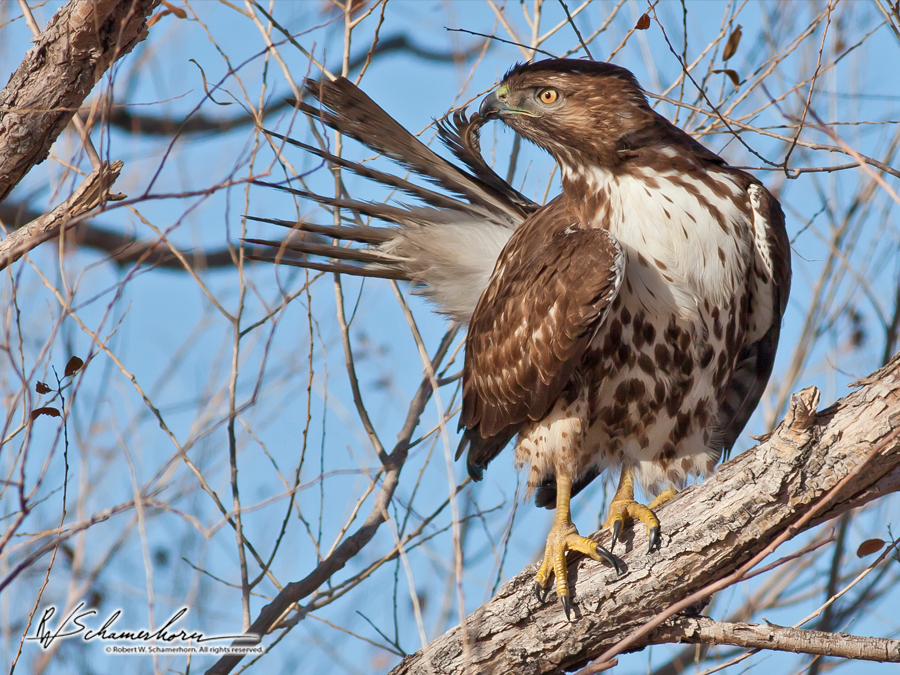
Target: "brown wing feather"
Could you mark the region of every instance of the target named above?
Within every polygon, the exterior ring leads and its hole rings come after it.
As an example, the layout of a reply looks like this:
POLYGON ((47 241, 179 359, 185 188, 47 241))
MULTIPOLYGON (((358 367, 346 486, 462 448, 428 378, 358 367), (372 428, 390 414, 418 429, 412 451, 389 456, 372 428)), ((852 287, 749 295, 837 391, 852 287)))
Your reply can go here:
POLYGON ((791 282, 790 255, 790 242, 786 232, 784 216, 779 203, 759 182, 752 178, 747 190, 752 192, 751 200, 754 210, 754 226, 757 230, 755 274, 771 282, 767 290, 772 294, 772 298, 761 298, 751 293, 750 302, 751 320, 755 312, 768 312, 769 327, 760 339, 745 345, 739 354, 737 364, 722 401, 717 421, 723 452, 726 458, 762 397, 773 368, 782 320, 786 308, 791 282))
POLYGON ((453 154, 471 170, 475 177, 501 194, 518 207, 523 215, 529 214, 537 210, 540 206, 516 190, 495 172, 486 162, 481 154, 480 145, 480 128, 484 122, 476 112, 470 119, 464 111, 456 111, 451 118, 444 118, 437 123, 440 138, 453 154))
POLYGON ((510 199, 511 187, 501 191, 494 185, 477 180, 433 151, 403 127, 353 83, 342 77, 332 81, 308 81, 306 88, 308 93, 318 100, 322 109, 298 101, 292 102, 299 110, 405 166, 436 184, 515 223, 532 209, 524 205, 532 203, 517 193, 514 201, 510 199))
POLYGON ((572 225, 576 218, 556 199, 520 227, 502 252, 488 286, 479 301, 467 337, 463 384, 463 401, 459 427, 466 429, 456 457, 468 449, 467 462, 470 474, 477 479, 488 462, 496 456, 525 422, 542 420, 566 388, 619 289, 624 269, 624 257, 614 237, 607 230, 587 229, 572 225))

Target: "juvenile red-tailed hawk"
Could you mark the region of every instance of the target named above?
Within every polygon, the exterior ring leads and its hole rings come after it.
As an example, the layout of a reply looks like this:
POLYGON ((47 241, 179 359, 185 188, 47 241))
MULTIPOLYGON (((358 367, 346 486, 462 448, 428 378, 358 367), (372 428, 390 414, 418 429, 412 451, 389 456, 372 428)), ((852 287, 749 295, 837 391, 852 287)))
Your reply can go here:
POLYGON ((624 522, 635 517, 647 525, 650 551, 660 546, 659 521, 653 512, 692 476, 706 477, 735 441, 758 403, 770 375, 790 285, 790 249, 780 205, 755 177, 732 167, 652 110, 634 76, 624 68, 604 63, 560 59, 515 66, 470 120, 462 112, 440 125, 441 137, 467 171, 434 154, 346 79, 309 83, 307 91, 322 107, 298 103, 300 110, 429 179, 452 196, 297 143, 330 162, 420 199, 425 205, 383 204, 327 197, 277 186, 327 205, 392 223, 397 227, 335 227, 261 219, 299 229, 368 244, 367 250, 309 243, 255 241, 306 255, 280 262, 344 273, 410 280, 446 314, 468 326, 460 426, 464 431, 457 456, 467 453, 468 472, 478 480, 487 464, 516 436, 516 465, 528 468, 527 486, 539 505, 557 507, 535 586, 540 599, 555 575, 558 595, 568 617, 570 604, 565 551, 574 550, 619 566, 616 557, 593 541, 579 535, 570 517, 569 499, 609 467, 622 471, 605 525, 613 531, 613 549, 624 522), (563 192, 543 206, 531 202, 495 174, 480 156, 478 127, 494 117, 551 154, 560 166, 563 192), (656 498, 647 507, 634 500, 634 480, 656 498), (331 258, 332 262, 310 261, 308 254, 331 258))

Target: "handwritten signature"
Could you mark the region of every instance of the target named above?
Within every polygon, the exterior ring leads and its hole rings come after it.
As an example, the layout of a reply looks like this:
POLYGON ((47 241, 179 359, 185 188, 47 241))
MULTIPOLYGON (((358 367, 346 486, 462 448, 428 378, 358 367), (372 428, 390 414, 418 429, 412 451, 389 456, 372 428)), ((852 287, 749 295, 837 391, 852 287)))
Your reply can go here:
POLYGON ((93 629, 86 624, 85 620, 98 614, 97 609, 85 609, 85 603, 81 602, 53 629, 49 623, 57 611, 53 605, 45 609, 36 627, 35 634, 26 638, 30 641, 37 641, 44 650, 49 649, 54 641, 80 635, 83 641, 99 640, 105 641, 156 642, 172 643, 177 642, 203 643, 207 642, 238 639, 252 643, 258 642, 258 637, 250 634, 232 635, 206 636, 199 632, 172 628, 188 611, 187 607, 182 608, 176 612, 160 627, 154 630, 147 629, 115 631, 112 627, 122 614, 122 610, 114 611, 99 628, 93 629))

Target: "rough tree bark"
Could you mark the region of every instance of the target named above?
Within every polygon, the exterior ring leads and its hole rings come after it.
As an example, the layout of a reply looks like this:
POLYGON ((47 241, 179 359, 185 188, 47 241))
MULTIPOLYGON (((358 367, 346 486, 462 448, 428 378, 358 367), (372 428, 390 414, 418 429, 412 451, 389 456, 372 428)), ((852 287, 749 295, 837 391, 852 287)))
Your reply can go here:
MULTIPOLYGON (((866 465, 834 497, 831 508, 808 524, 813 526, 887 494, 900 490, 900 354, 880 370, 855 384, 860 389, 817 414, 807 408, 817 396, 794 396, 788 418, 759 445, 722 465, 714 477, 687 489, 658 511, 664 528, 662 551, 647 555, 647 539, 642 527, 626 531, 624 560, 628 571, 618 579, 609 566, 584 558, 570 565, 569 572, 574 591, 573 623, 567 622, 552 591, 544 605, 533 594, 534 564, 505 584, 496 596, 468 617, 463 627, 457 627, 399 663, 391 675, 438 673, 557 673, 578 667, 621 640, 624 636, 676 602, 731 573, 789 527, 818 500, 871 456, 866 465)), ((659 630, 636 646, 675 640, 664 630, 659 630)), ((608 547, 609 533, 593 535, 608 547)))
POLYGON ((680 617, 654 633, 653 642, 682 642, 738 646, 753 649, 775 649, 797 653, 836 656, 849 659, 866 660, 881 662, 900 662, 900 640, 862 637, 845 634, 780 626, 740 623, 718 622, 706 617, 680 617))
POLYGON ((119 195, 110 195, 109 188, 116 180, 123 165, 120 160, 110 164, 104 162, 88 176, 70 197, 51 211, 36 218, 21 228, 17 229, 0 242, 0 270, 4 269, 32 249, 79 222, 79 217, 90 211, 100 204, 119 195))
POLYGON ((160 0, 72 0, 58 11, 38 37, 0 95, 0 202, 32 168, 46 158, 53 143, 72 118, 101 77, 117 59, 131 51, 147 34, 146 20, 160 0))

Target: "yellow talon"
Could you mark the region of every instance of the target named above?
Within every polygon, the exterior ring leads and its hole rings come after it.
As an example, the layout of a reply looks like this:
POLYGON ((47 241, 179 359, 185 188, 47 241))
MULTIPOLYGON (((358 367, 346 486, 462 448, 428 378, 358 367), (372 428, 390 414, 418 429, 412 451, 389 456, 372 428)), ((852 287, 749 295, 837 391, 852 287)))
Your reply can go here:
POLYGON ((659 532, 660 524, 654 510, 674 497, 678 492, 673 488, 668 489, 659 495, 646 506, 634 500, 634 483, 633 468, 627 467, 622 470, 618 487, 615 496, 610 504, 609 513, 603 527, 611 529, 612 533, 612 539, 611 550, 614 548, 625 522, 636 519, 644 523, 647 528, 649 541, 649 552, 660 549, 661 541, 659 532))
POLYGON ((664 491, 651 501, 647 508, 652 511, 672 499, 677 494, 677 490, 674 488, 670 488, 664 491))
POLYGON ((582 553, 597 561, 606 560, 620 573, 619 560, 593 540, 580 536, 571 520, 569 505, 571 490, 571 478, 564 476, 557 476, 557 505, 554 523, 548 536, 543 560, 535 578, 535 592, 539 601, 543 602, 552 577, 556 576, 557 592, 567 618, 570 619, 570 610, 569 587, 567 576, 566 551, 574 551, 582 553))

